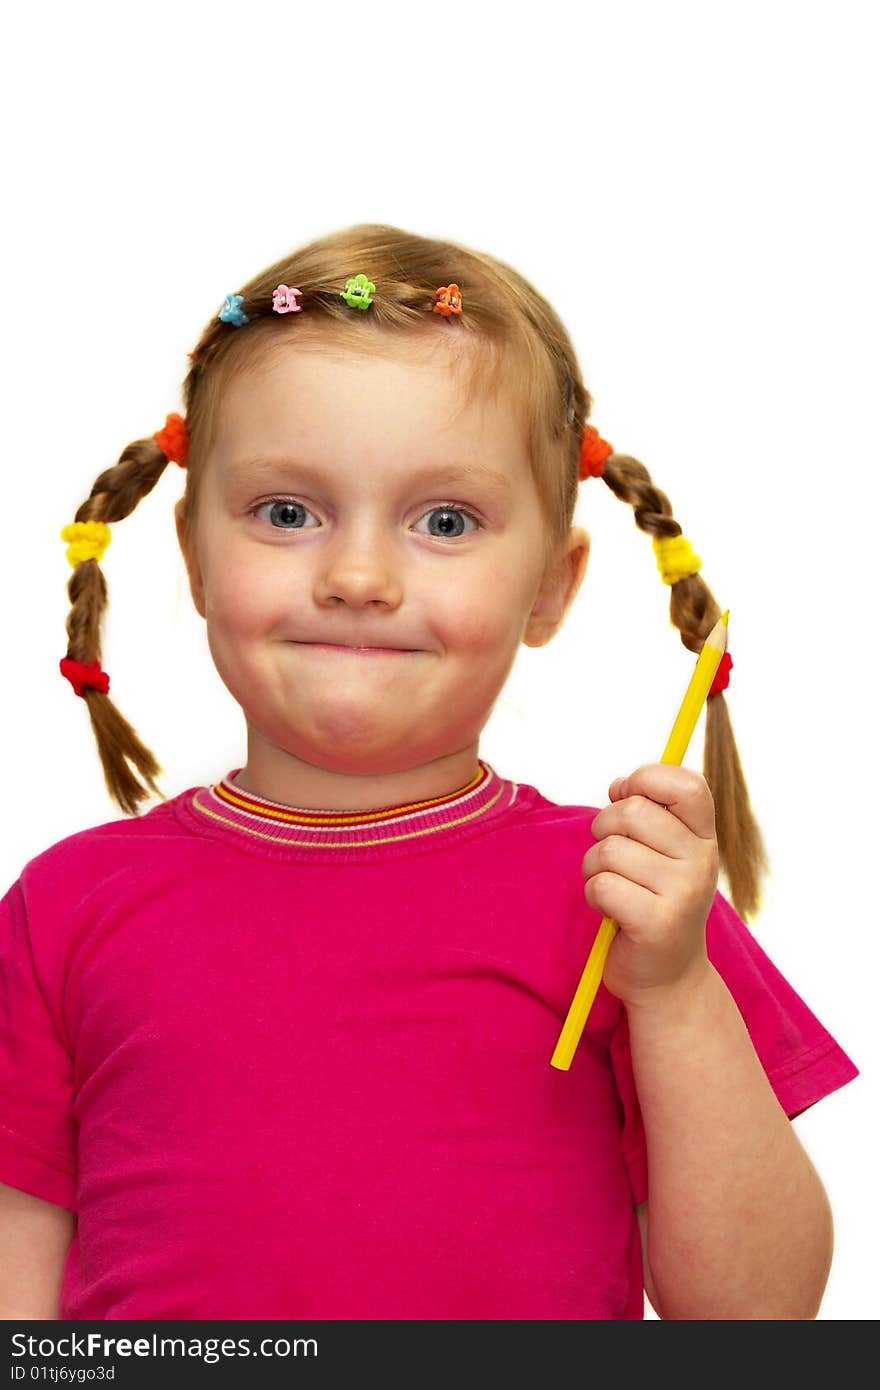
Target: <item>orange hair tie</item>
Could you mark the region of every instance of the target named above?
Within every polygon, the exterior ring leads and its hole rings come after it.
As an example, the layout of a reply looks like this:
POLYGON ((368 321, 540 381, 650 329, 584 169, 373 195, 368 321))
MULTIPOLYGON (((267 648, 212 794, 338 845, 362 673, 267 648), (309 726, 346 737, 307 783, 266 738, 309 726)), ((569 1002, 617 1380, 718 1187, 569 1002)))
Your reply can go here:
POLYGON ((166 419, 165 426, 153 436, 167 459, 185 467, 188 450, 188 433, 185 419, 176 413, 170 413, 166 419))
POLYGON ((581 445, 579 477, 582 481, 589 477, 601 477, 604 470, 604 466, 608 456, 614 452, 613 446, 600 437, 594 426, 585 424, 581 445))

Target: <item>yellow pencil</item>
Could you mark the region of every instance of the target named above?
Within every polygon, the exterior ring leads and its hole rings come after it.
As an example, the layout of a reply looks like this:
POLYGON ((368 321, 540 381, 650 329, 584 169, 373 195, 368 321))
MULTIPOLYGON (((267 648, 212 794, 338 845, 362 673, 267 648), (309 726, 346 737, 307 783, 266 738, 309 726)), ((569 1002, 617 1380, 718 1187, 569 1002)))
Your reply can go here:
MULTIPOLYGON (((680 765, 721 660, 727 648, 728 609, 714 626, 705 641, 661 759, 662 763, 680 765)), ((619 928, 614 918, 603 917, 551 1060, 551 1066, 568 1071, 601 981, 608 952, 619 928)))

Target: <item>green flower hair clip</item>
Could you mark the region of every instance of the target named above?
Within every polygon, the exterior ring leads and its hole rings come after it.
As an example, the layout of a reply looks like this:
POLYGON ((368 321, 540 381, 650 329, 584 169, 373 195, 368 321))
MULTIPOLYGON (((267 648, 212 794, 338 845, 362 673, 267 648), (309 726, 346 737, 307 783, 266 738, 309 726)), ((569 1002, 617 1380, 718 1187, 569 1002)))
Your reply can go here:
POLYGON ((345 290, 339 294, 350 307, 356 307, 363 310, 367 309, 372 301, 373 294, 376 288, 375 284, 369 280, 365 274, 361 273, 346 282, 345 290))

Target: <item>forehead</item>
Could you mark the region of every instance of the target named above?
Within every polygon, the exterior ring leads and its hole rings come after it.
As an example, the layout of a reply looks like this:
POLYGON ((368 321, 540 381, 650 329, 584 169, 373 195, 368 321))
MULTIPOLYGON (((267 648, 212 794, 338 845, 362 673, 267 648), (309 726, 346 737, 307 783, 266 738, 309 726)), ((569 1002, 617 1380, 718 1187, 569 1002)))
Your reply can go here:
POLYGON ((408 394, 460 405, 466 399, 474 348, 422 335, 398 339, 387 335, 346 345, 311 329, 284 339, 268 339, 256 344, 253 353, 237 362, 224 387, 221 404, 228 415, 259 412, 269 397, 276 409, 288 405, 304 413, 314 404, 319 408, 326 399, 357 393, 358 403, 365 407, 373 395, 380 398, 405 386, 408 394))
POLYGON ((299 455, 334 458, 342 446, 366 458, 391 453, 413 458, 445 456, 482 460, 487 468, 522 477, 528 472, 524 423, 515 405, 503 393, 471 389, 472 344, 451 344, 441 338, 392 340, 355 349, 305 333, 296 343, 276 341, 250 361, 225 384, 219 403, 214 450, 222 467, 244 457, 299 455))

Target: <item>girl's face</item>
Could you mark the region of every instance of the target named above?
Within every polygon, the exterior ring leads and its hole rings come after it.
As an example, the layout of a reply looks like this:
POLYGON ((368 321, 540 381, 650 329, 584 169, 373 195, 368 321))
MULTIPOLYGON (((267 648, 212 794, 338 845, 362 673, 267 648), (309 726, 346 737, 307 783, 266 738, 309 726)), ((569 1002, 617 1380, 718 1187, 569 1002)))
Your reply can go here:
POLYGON ((589 545, 587 533, 572 529, 567 552, 551 574, 542 574, 543 520, 519 424, 504 400, 479 400, 465 409, 445 343, 427 355, 401 349, 395 360, 310 349, 304 340, 230 383, 222 401, 215 442, 202 479, 193 554, 186 556, 194 603, 206 621, 209 646, 220 676, 248 719, 249 752, 280 759, 274 784, 296 785, 296 766, 359 777, 412 769, 469 749, 474 772, 478 740, 521 644, 541 646, 556 632, 583 576, 589 545), (394 649, 365 654, 358 647, 394 649))

